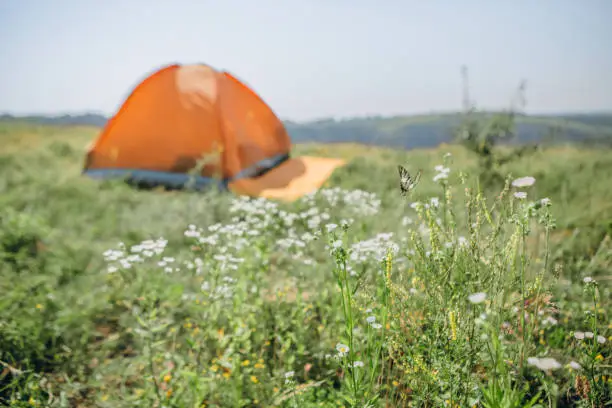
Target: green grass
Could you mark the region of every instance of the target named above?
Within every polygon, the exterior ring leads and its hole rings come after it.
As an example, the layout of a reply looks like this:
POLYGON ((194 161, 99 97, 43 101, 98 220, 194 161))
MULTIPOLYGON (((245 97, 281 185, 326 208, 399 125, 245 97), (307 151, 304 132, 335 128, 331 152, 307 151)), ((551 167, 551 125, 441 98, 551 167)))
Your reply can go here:
POLYGON ((217 193, 139 191, 117 182, 97 182, 80 176, 85 146, 95 137, 96 129, 34 126, 25 124, 0 127, 0 402, 10 406, 99 407, 219 407, 458 406, 501 407, 560 406, 598 407, 610 400, 611 337, 609 273, 612 265, 612 193, 607 182, 612 176, 611 151, 570 148, 546 148, 501 169, 510 179, 532 175, 536 180, 524 201, 513 197, 516 187, 498 185, 480 191, 475 181, 476 159, 458 146, 409 151, 367 148, 359 145, 300 145, 296 153, 345 157, 350 163, 335 173, 323 192, 289 205, 217 193), (400 197, 396 164, 423 170, 422 180, 410 198, 400 197), (436 164, 450 168, 448 180, 433 181, 436 164), (545 358, 554 358, 562 367, 547 370, 545 358), (486 292, 483 303, 471 303, 470 296, 486 292), (551 198, 551 206, 539 204, 543 197, 551 198), (571 369, 570 362, 580 363, 581 369, 571 369))

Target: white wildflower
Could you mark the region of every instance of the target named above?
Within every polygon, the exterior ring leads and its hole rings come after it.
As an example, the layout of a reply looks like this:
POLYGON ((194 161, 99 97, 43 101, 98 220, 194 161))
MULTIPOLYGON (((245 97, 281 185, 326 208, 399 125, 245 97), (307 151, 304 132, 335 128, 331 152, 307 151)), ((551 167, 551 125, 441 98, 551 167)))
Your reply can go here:
POLYGON ((466 237, 462 236, 459 236, 458 239, 458 245, 462 247, 467 245, 467 241, 466 237))
POLYGON ((340 357, 345 356, 350 350, 348 346, 342 343, 338 343, 336 346, 336 350, 337 350, 340 357))
POLYGON ((557 325, 558 323, 557 319, 551 316, 549 316, 545 319, 545 323, 546 322, 552 325, 557 325))
POLYGON ((520 192, 516 192, 513 194, 515 198, 520 199, 525 199, 527 197, 527 193, 526 192, 518 191, 520 192))
POLYGON ((469 301, 474 304, 478 304, 484 302, 486 298, 486 293, 482 292, 481 292, 470 295, 468 298, 469 301))
POLYGON ((335 230, 338 226, 339 225, 332 223, 328 223, 330 224, 326 224, 326 226, 327 232, 331 232, 335 230))
POLYGON ((441 180, 445 180, 448 179, 448 173, 438 173, 433 177, 433 181, 436 182, 441 180))
POLYGON ((535 178, 530 176, 526 176, 526 177, 517 178, 512 182, 512 186, 517 187, 527 187, 532 186, 535 182, 535 178))
POLYGON ((528 363, 535 366, 539 369, 543 371, 553 370, 561 368, 562 366, 558 361, 553 358, 540 358, 532 357, 528 359, 528 363))

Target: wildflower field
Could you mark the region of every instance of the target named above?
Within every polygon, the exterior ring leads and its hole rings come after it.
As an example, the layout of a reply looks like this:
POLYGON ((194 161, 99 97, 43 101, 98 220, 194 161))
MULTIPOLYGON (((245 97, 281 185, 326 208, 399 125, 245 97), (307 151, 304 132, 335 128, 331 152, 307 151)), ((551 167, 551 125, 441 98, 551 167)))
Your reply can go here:
POLYGON ((350 160, 320 191, 290 204, 214 192, 139 191, 122 183, 93 181, 80 176, 84 147, 95 135, 95 130, 11 124, 0 128, 0 405, 22 407, 607 407, 612 401, 612 332, 610 283, 612 275, 612 157, 611 150, 550 146, 500 168, 506 179, 486 186, 478 183, 476 159, 461 146, 444 146, 434 150, 399 151, 347 145, 299 146, 299 153, 325 154, 350 160), (416 188, 405 198, 399 191, 398 163, 423 176, 416 188))

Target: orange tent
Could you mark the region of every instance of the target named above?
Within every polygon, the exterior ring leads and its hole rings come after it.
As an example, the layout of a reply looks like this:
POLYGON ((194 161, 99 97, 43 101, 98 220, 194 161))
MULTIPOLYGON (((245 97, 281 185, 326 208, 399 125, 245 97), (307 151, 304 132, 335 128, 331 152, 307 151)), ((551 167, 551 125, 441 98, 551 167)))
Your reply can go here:
POLYGON ((319 188, 344 161, 340 159, 306 157, 290 158, 291 141, 284 126, 274 113, 256 93, 230 73, 217 70, 205 64, 189 65, 174 64, 166 67, 150 75, 135 88, 114 117, 110 119, 87 153, 84 174, 97 178, 126 177, 130 180, 166 186, 181 186, 192 180, 197 188, 209 185, 219 175, 221 185, 238 194, 293 200, 319 188), (205 162, 196 173, 192 173, 201 158, 205 162))

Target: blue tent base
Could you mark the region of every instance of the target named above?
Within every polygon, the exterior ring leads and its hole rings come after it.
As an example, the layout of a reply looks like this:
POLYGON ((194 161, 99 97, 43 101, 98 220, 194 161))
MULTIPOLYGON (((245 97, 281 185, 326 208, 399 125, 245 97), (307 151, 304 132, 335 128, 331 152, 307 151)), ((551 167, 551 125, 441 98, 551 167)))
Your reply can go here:
POLYGON ((235 180, 243 178, 256 178, 279 166, 291 156, 287 153, 283 153, 260 161, 236 174, 233 178, 220 180, 208 177, 198 176, 193 176, 183 173, 177 173, 136 169, 87 169, 83 171, 83 174, 96 179, 123 179, 130 184, 136 185, 142 187, 151 187, 162 186, 171 189, 191 189, 199 191, 216 187, 222 191, 227 191, 229 182, 235 180))
POLYGON ((201 176, 193 176, 183 173, 176 173, 135 169, 90 169, 84 171, 83 174, 94 179, 122 179, 128 183, 140 187, 165 187, 169 189, 191 189, 199 191, 214 188, 221 190, 227 190, 227 181, 201 176))

